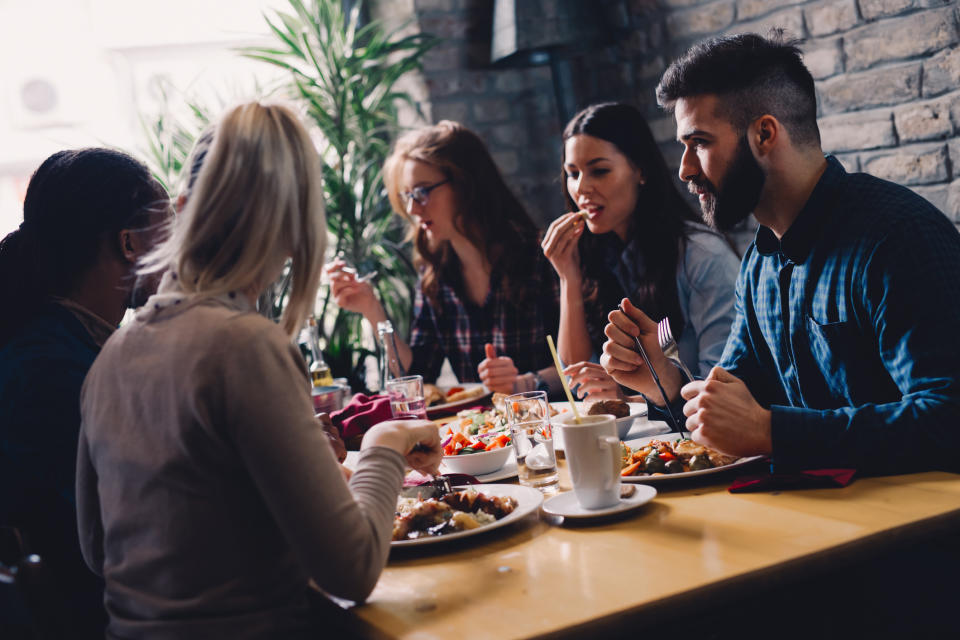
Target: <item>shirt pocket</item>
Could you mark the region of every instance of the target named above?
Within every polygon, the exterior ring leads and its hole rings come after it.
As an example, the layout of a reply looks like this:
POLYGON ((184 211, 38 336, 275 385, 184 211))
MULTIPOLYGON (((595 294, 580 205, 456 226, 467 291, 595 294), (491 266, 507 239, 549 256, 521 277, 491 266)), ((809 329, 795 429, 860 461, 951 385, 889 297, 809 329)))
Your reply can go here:
POLYGON ((837 397, 846 397, 849 390, 850 365, 855 362, 858 345, 857 329, 854 323, 846 320, 821 323, 811 316, 806 316, 806 322, 811 356, 832 396, 837 397))

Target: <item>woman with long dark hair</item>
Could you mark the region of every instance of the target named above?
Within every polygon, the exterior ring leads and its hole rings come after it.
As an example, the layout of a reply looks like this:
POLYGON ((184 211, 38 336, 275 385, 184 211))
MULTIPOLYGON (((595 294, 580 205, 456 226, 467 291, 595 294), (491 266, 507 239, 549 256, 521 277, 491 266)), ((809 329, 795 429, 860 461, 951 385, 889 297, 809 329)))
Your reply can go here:
POLYGON ((568 212, 551 223, 541 247, 561 278, 561 313, 558 349, 577 385, 581 396, 588 393, 595 398, 620 396, 619 386, 596 364, 588 362, 600 354, 607 314, 625 297, 655 320, 668 317, 682 357, 692 370, 705 375, 721 356, 734 314, 734 288, 739 266, 738 257, 723 236, 705 226, 679 192, 644 118, 638 110, 626 104, 606 103, 585 108, 569 122, 563 133, 562 182, 568 212))
MULTIPOLYGON (((398 340, 399 357, 406 370, 434 381, 446 356, 460 381, 483 381, 490 389, 507 392, 560 385, 544 338, 558 327, 558 287, 554 273, 539 249, 539 231, 517 198, 510 191, 480 137, 456 122, 445 121, 411 132, 398 140, 383 172, 392 207, 409 222, 419 276, 409 345, 398 340)), ((341 260, 328 266, 337 305, 361 313, 373 325, 387 317, 370 284, 358 281, 341 260)))
POLYGON ((16 526, 50 570, 64 596, 62 625, 65 638, 104 637, 103 585, 84 564, 78 543, 74 495, 77 440, 80 427, 79 396, 86 374, 108 336, 113 332, 128 307, 139 306, 150 292, 153 281, 136 279, 136 262, 158 238, 171 209, 166 193, 142 163, 122 152, 100 148, 60 151, 47 158, 31 177, 24 200, 22 224, 0 242, 0 374, 0 524, 16 526))

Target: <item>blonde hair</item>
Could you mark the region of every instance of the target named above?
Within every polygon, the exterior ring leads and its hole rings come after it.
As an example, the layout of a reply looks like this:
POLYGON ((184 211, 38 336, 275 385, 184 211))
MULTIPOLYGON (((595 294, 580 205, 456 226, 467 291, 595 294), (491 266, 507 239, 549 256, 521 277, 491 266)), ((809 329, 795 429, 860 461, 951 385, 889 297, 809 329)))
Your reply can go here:
MULTIPOLYGON (((203 139, 199 143, 210 145, 193 182, 187 203, 175 222, 169 239, 144 261, 144 272, 155 272, 171 266, 176 271, 181 287, 186 291, 209 297, 254 288, 258 294, 276 277, 287 257, 291 257, 291 287, 280 325, 292 337, 312 309, 319 284, 326 239, 321 160, 305 128, 291 109, 281 105, 252 102, 234 107, 223 116, 214 129, 212 142, 203 139)), ((198 171, 188 163, 185 171, 198 171)))

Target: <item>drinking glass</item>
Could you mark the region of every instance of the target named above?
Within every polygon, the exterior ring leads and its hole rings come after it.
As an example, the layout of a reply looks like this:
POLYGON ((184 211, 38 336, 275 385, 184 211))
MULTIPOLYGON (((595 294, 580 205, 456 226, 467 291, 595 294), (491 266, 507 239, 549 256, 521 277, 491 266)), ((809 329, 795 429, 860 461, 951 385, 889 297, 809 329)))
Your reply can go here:
POLYGON ((423 387, 423 378, 419 375, 412 375, 399 378, 389 379, 385 384, 385 390, 390 399, 391 413, 394 418, 412 417, 427 420, 427 415, 423 387))
POLYGON ((506 398, 505 403, 517 463, 519 480, 522 485, 534 487, 545 493, 557 493, 559 481, 550 420, 550 408, 545 391, 533 391, 511 395, 506 398))

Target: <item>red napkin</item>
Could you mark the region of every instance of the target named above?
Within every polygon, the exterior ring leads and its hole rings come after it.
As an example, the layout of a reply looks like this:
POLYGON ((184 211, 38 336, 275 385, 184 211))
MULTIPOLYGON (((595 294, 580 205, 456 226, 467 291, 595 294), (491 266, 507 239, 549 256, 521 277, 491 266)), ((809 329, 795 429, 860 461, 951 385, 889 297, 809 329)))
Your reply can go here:
POLYGON ((740 477, 727 490, 732 493, 768 491, 796 489, 831 488, 844 487, 851 483, 856 473, 856 469, 820 469, 789 473, 762 474, 740 477))
POLYGON ((330 417, 333 422, 340 430, 342 437, 345 441, 362 436, 368 429, 374 425, 392 418, 389 396, 385 395, 376 395, 368 396, 358 392, 343 409, 331 413, 330 417))

